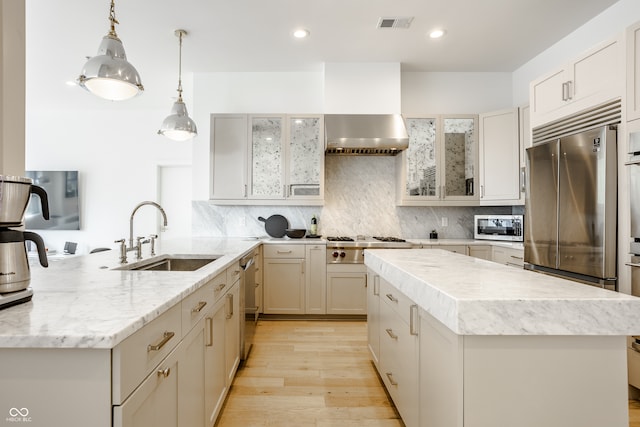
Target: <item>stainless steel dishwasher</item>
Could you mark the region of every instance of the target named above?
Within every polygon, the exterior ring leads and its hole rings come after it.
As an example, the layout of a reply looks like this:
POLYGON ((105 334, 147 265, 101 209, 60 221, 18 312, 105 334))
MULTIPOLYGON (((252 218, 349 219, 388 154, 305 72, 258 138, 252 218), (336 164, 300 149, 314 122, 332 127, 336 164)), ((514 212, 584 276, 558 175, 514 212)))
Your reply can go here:
POLYGON ((254 251, 242 258, 239 262, 241 268, 240 289, 240 319, 244 319, 240 325, 240 342, 241 348, 240 355, 242 360, 246 360, 253 343, 253 339, 258 318, 258 308, 256 304, 255 291, 256 286, 255 279, 255 261, 254 257, 255 253, 254 251))

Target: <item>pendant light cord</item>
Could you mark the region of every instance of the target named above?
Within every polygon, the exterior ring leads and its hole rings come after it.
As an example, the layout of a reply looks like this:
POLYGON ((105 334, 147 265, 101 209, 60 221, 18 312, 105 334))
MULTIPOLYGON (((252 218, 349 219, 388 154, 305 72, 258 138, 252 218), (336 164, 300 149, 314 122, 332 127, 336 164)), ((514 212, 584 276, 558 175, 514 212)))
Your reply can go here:
POLYGON ((110 23, 110 29, 109 36, 113 37, 117 39, 118 38, 115 29, 115 24, 119 24, 119 23, 115 16, 115 7, 114 0, 111 0, 109 19, 110 23))
POLYGON ((182 44, 182 40, 184 32, 183 30, 178 30, 179 44, 179 71, 178 90, 177 88, 178 94, 178 101, 182 103, 182 89, 181 74, 181 70, 182 44))

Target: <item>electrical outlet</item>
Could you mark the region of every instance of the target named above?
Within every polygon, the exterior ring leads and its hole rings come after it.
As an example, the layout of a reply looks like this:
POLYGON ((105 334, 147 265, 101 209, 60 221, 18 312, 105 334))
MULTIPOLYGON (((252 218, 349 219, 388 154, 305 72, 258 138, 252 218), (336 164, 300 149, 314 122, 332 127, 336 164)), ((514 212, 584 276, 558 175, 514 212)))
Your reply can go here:
POLYGON ((441 226, 446 227, 448 226, 448 218, 446 217, 442 217, 441 220, 441 226))

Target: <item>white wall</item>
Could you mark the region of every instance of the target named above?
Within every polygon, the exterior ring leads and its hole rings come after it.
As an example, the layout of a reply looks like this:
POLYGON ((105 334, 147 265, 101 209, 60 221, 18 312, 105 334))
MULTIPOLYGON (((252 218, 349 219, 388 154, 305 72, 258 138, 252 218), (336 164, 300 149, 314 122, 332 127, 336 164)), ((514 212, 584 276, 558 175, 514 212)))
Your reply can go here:
POLYGON ((477 114, 512 107, 512 88, 511 73, 484 73, 402 72, 402 112, 416 114, 477 114))
POLYGON ((576 57, 593 46, 622 32, 628 26, 640 20, 640 0, 620 0, 602 13, 591 20, 522 66, 513 73, 513 105, 519 105, 527 103, 529 98, 529 82, 554 69, 559 67, 570 59, 576 57))

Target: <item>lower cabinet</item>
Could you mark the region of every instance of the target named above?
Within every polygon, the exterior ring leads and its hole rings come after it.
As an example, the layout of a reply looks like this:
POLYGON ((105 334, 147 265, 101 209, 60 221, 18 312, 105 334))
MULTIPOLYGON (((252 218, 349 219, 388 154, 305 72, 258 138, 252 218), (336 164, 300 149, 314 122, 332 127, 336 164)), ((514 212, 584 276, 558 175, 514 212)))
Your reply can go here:
POLYGON ((369 271, 367 274, 367 323, 368 345, 370 354, 375 366, 379 369, 380 335, 380 318, 379 314, 380 308, 380 276, 369 271))
POLYGON ((214 425, 239 364, 240 354, 239 278, 236 267, 231 267, 158 318, 124 341, 114 349, 113 378, 113 421, 113 427, 153 426, 192 427, 210 427, 214 425), (147 376, 140 384, 134 384, 128 379, 138 377, 140 372, 147 376), (154 357, 165 355, 163 359, 155 361, 154 357), (129 390, 134 390, 129 396, 129 390))
POLYGON ((492 247, 489 245, 468 245, 468 255, 472 257, 488 260, 492 260, 492 247))
POLYGON ((269 244, 263 246, 263 313, 268 314, 327 314, 326 285, 326 249, 325 245, 283 244, 269 244))
POLYGON ((379 332, 380 346, 378 369, 386 388, 407 427, 419 426, 419 408, 420 404, 417 372, 418 372, 419 349, 417 308, 408 298, 392 287, 384 279, 380 279, 379 332))
POLYGON ((367 314, 367 281, 366 266, 363 264, 345 264, 343 265, 328 265, 326 277, 327 285, 326 300, 327 298, 327 314, 352 315, 363 315, 367 314))
POLYGON ((519 268, 523 268, 524 264, 524 254, 522 249, 517 249, 505 247, 497 246, 493 246, 492 251, 492 260, 499 263, 519 268))

